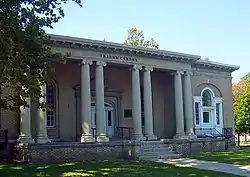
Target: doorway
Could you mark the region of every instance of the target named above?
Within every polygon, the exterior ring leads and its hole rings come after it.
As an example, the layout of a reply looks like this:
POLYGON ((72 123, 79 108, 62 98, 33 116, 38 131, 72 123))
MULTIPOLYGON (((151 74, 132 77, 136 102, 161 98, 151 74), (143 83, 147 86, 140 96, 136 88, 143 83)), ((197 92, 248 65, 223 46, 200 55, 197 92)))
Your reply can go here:
MULTIPOLYGON (((103 117, 105 120, 105 124, 106 134, 107 132, 106 136, 110 138, 114 136, 114 110, 111 104, 105 103, 104 112, 104 117, 103 117)), ((91 127, 92 129, 96 129, 96 113, 95 102, 92 102, 91 105, 91 127)), ((95 130, 94 132, 94 136, 96 136, 95 134, 95 130)))

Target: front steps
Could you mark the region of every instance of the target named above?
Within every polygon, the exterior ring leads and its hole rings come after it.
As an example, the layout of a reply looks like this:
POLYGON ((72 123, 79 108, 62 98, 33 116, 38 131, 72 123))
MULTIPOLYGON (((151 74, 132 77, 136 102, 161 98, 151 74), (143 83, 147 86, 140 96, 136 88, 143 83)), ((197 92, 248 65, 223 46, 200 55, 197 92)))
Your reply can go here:
POLYGON ((178 154, 171 150, 171 148, 167 145, 165 144, 161 141, 143 141, 141 147, 139 157, 140 160, 156 161, 160 160, 173 159, 179 158, 183 155, 179 154, 178 154))

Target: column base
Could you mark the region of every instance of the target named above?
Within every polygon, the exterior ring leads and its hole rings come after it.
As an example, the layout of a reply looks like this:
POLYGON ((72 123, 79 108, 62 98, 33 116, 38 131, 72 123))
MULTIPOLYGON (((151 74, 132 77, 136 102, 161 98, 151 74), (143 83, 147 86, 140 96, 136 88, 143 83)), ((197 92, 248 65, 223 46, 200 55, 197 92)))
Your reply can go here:
POLYGON ((81 140, 79 141, 84 142, 95 142, 95 138, 92 137, 92 135, 85 135, 87 134, 83 135, 82 133, 81 140))
POLYGON ((187 135, 183 134, 177 134, 172 138, 177 139, 189 139, 187 135))
POLYGON ((132 138, 133 140, 142 141, 147 139, 141 134, 133 134, 132 138))
POLYGON ((52 141, 47 137, 49 136, 37 136, 36 139, 37 143, 40 144, 50 143, 52 141))
POLYGON ((157 136, 156 136, 153 134, 149 135, 145 135, 146 140, 148 141, 153 140, 157 140, 157 136))
POLYGON ((100 142, 109 142, 109 138, 107 136, 103 135, 99 135, 98 137, 97 135, 97 140, 95 141, 100 142))
POLYGON ((17 140, 18 143, 27 144, 31 144, 35 143, 33 138, 30 136, 22 135, 21 134, 17 140))
POLYGON ((187 138, 190 139, 196 139, 197 137, 195 134, 191 133, 190 134, 186 134, 187 138))

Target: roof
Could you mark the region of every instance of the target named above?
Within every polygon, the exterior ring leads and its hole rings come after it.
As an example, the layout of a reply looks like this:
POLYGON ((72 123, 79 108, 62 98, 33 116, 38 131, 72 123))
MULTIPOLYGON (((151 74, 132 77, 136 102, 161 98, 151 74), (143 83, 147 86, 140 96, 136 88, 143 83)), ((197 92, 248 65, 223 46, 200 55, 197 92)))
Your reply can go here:
POLYGON ((123 54, 127 54, 136 56, 156 58, 164 60, 190 63, 195 66, 204 67, 229 71, 231 72, 236 70, 239 69, 239 66, 230 65, 221 63, 214 62, 203 60, 202 61, 200 55, 195 55, 176 52, 151 48, 132 46, 118 43, 103 41, 89 39, 73 37, 60 35, 50 34, 48 34, 53 44, 66 45, 72 47, 74 47, 86 49, 103 52, 105 51, 108 52, 115 52, 123 54))
POLYGON ((207 60, 202 60, 200 59, 193 63, 194 66, 203 67, 207 67, 217 69, 226 70, 232 72, 239 69, 240 68, 239 66, 227 64, 216 62, 211 61, 207 60))

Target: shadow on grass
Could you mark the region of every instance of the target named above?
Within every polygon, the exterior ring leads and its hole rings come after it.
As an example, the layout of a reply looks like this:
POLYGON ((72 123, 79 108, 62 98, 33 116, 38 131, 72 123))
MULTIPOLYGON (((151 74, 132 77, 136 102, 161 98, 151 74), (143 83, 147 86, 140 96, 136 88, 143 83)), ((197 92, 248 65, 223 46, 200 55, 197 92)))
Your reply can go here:
POLYGON ((164 176, 180 177, 184 176, 191 177, 215 177, 213 176, 222 177, 235 177, 235 175, 228 174, 190 168, 178 167, 171 165, 159 163, 140 161, 135 161, 120 160, 116 161, 104 161, 96 162, 98 161, 69 163, 48 165, 41 166, 29 165, 4 164, 0 164, 0 176, 3 177, 81 177, 86 176, 99 177, 103 176, 116 177, 148 177, 155 176, 160 177, 164 176))
POLYGON ((223 152, 208 152, 202 153, 198 155, 194 155, 188 156, 188 158, 192 158, 200 160, 211 161, 216 161, 221 163, 225 163, 239 165, 250 165, 250 147, 248 146, 249 147, 245 146, 247 147, 242 147, 239 149, 223 152))

